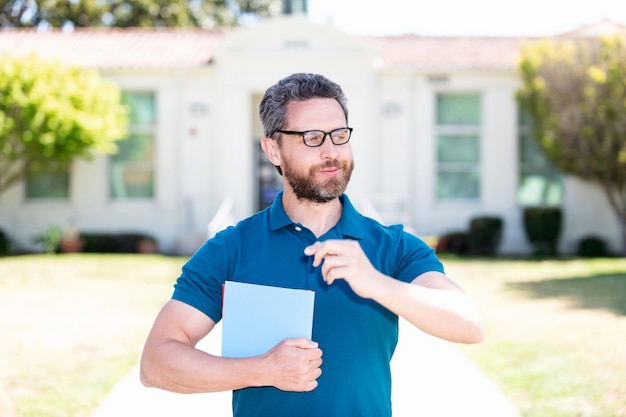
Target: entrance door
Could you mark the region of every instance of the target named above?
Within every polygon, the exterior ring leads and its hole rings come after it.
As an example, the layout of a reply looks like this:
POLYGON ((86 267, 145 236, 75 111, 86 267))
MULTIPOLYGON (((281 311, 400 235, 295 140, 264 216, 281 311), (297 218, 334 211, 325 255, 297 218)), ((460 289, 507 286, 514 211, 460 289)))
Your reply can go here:
POLYGON ((272 204, 276 195, 282 188, 283 183, 282 178, 278 173, 275 167, 270 163, 262 149, 258 140, 257 140, 255 145, 257 165, 257 179, 256 183, 258 184, 258 210, 261 210, 272 204))
POLYGON ((272 204, 276 195, 282 188, 283 181, 276 169, 268 160, 260 145, 260 139, 264 134, 262 126, 259 119, 258 112, 259 105, 262 98, 262 94, 253 94, 251 101, 252 107, 251 111, 252 119, 253 133, 252 137, 253 139, 253 162, 255 165, 252 171, 254 176, 253 181, 255 185, 256 199, 256 209, 261 210, 272 204))

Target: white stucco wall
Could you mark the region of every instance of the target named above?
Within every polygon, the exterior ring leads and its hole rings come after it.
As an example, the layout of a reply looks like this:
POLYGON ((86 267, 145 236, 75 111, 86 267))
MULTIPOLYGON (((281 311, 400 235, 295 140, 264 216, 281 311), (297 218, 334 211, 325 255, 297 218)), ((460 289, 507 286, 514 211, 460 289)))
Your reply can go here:
POLYGON ((560 249, 566 253, 575 252, 580 239, 591 235, 604 238, 612 252, 619 253, 621 247, 620 226, 617 218, 611 208, 605 195, 600 188, 588 182, 569 177, 565 182, 565 201, 563 207, 563 232, 560 241, 560 249))

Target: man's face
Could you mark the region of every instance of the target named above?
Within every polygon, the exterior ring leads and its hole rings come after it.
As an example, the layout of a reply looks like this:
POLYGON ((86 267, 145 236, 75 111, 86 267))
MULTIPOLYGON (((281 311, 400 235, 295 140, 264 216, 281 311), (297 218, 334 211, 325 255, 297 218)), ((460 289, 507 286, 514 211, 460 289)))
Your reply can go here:
MULTIPOLYGON (((351 146, 349 142, 341 145, 334 145, 328 135, 320 147, 309 147, 304 144, 301 136, 295 135, 283 135, 282 142, 280 149, 282 160, 281 167, 285 178, 298 199, 321 203, 330 201, 344 193, 349 182, 354 165, 351 146)), ((300 102, 292 102, 287 105, 288 123, 285 129, 294 131, 321 130, 327 132, 346 126, 345 116, 338 102, 333 99, 318 98, 300 102)))

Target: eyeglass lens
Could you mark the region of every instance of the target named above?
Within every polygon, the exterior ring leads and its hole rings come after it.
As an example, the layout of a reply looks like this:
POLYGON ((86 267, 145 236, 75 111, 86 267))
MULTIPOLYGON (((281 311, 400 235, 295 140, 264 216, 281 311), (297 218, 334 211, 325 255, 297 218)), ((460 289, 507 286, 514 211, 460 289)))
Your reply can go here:
POLYGON ((348 128, 340 128, 327 133, 327 132, 315 130, 304 132, 303 136, 305 144, 309 146, 320 146, 324 141, 327 134, 330 135, 331 140, 333 144, 338 145, 343 144, 349 141, 351 132, 348 128))

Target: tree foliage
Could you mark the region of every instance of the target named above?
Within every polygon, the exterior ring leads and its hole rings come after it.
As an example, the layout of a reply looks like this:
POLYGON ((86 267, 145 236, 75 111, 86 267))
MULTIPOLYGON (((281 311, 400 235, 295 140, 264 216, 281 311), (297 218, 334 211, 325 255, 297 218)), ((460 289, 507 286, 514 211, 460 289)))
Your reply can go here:
POLYGON ((550 160, 564 172, 599 185, 604 192, 622 227, 622 251, 626 256, 626 37, 614 36, 601 39, 549 40, 527 45, 523 50, 519 66, 522 82, 517 98, 520 105, 532 118, 534 135, 550 160))
POLYGON ((0 8, 0 27, 32 27, 45 26, 57 28, 66 26, 79 27, 195 27, 210 28, 236 25, 241 18, 248 15, 267 16, 278 13, 280 9, 280 0, 239 0, 235 1, 223 0, 8 0, 0 8))
POLYGON ((0 193, 16 183, 43 172, 66 172, 76 157, 88 158, 95 152, 112 153, 117 150, 116 141, 125 137, 128 122, 127 109, 121 103, 121 92, 118 87, 101 79, 97 72, 76 67, 65 67, 55 62, 42 60, 34 56, 18 58, 4 58, 0 63, 0 193))

